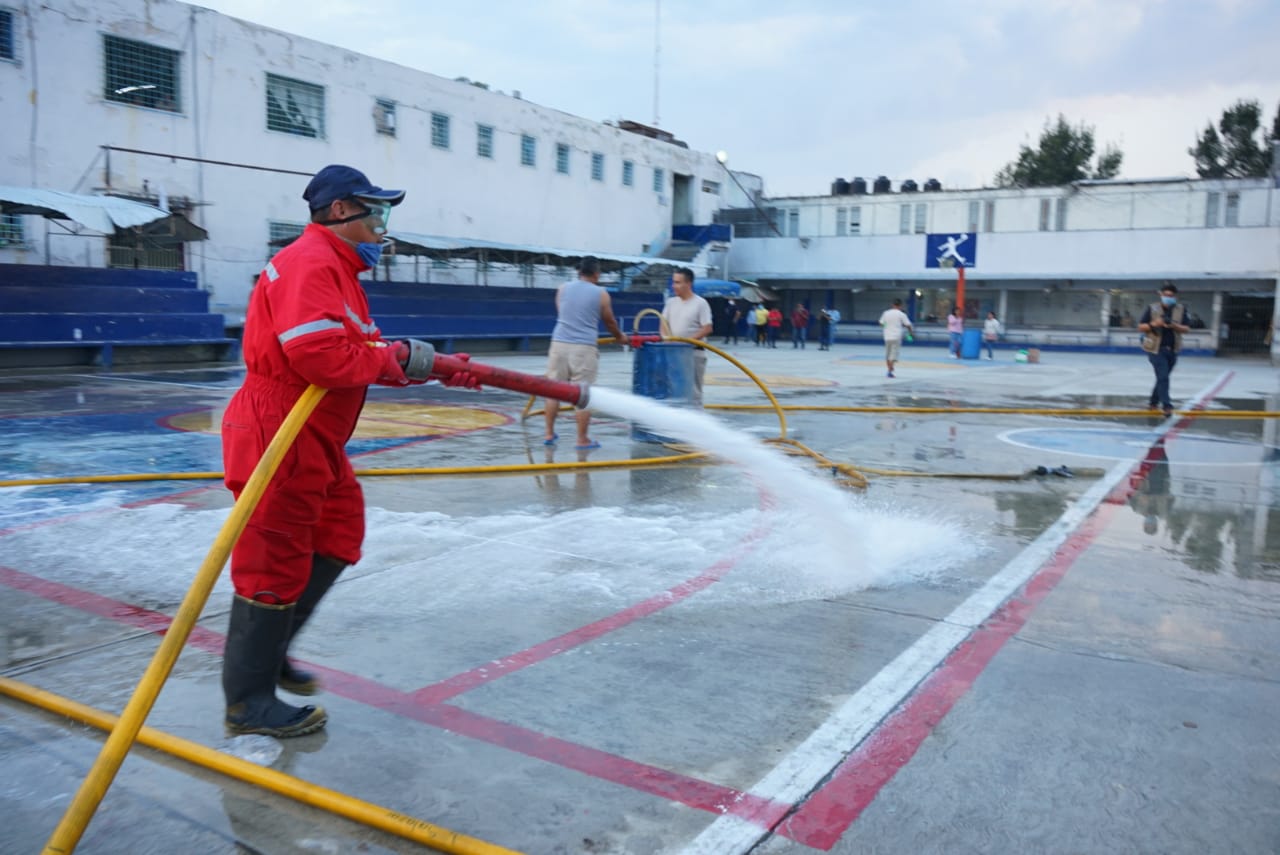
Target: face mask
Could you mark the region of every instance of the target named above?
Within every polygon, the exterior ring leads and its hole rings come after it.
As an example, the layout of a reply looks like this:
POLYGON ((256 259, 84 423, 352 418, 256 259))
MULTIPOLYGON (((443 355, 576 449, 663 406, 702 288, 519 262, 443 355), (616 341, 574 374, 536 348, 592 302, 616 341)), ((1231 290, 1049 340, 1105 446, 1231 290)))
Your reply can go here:
POLYGON ((1162 304, 1167 307, 1173 307, 1177 302, 1177 298, 1172 296, 1162 296, 1161 299, 1162 304))
POLYGON ((357 253, 363 262, 370 268, 375 268, 379 263, 383 248, 383 243, 357 243, 355 248, 357 253))

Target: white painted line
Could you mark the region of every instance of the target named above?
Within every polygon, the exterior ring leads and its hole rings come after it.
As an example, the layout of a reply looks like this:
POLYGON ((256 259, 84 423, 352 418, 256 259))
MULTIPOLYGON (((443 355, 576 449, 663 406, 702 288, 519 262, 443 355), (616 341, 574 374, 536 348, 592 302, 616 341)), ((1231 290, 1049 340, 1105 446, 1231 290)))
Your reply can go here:
MULTIPOLYGON (((1141 456, 1119 462, 1081 496, 1053 524, 971 596, 868 681, 807 738, 748 791, 766 802, 796 804, 811 792, 976 628, 1032 577, 1126 477, 1147 452, 1144 448, 1141 456)), ((731 855, 748 852, 771 834, 756 814, 721 815, 681 851, 689 855, 731 855)), ((1216 380, 1198 394, 1192 404, 1193 409, 1233 374, 1225 370, 1216 380)), ((1153 443, 1164 436, 1180 422, 1171 418, 1152 431, 1153 443)))

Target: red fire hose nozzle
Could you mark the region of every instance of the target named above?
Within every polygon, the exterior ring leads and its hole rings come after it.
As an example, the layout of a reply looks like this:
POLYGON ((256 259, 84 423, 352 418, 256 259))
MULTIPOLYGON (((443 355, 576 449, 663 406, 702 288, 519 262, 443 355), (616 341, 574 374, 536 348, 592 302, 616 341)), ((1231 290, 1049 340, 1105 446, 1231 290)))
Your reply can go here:
POLYGON ((589 385, 553 380, 458 358, 450 355, 433 352, 428 372, 430 376, 439 379, 446 379, 459 372, 470 373, 482 384, 560 401, 584 409, 589 405, 589 385))
POLYGON ((639 348, 648 343, 663 342, 663 336, 656 334, 634 334, 629 337, 629 343, 632 348, 639 348))

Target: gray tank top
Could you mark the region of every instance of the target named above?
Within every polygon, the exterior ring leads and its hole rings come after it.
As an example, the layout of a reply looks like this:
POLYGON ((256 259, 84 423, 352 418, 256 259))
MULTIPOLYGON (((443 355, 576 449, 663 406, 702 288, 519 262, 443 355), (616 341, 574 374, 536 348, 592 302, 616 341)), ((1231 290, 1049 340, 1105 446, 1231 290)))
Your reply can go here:
POLYGON ((577 279, 566 283, 560 291, 558 319, 552 334, 552 341, 576 344, 596 344, 599 337, 600 307, 601 294, 599 286, 582 279, 577 279))

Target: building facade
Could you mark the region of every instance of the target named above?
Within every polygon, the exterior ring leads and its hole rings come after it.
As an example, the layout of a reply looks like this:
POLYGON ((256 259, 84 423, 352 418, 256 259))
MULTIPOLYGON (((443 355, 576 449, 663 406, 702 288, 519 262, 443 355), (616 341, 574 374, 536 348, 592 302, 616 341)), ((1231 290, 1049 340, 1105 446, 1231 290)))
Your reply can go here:
MULTIPOLYGON (((736 191, 724 166, 711 154, 691 150, 666 134, 629 123, 609 124, 587 120, 464 80, 450 80, 170 0, 102 0, 89 5, 63 0, 21 4, 0 2, 0 127, 4 128, 0 184, 89 194, 107 193, 163 205, 208 232, 208 240, 193 241, 171 222, 168 233, 104 236, 32 216, 6 216, 0 227, 0 263, 165 267, 196 271, 215 308, 231 315, 242 311, 255 278, 274 246, 300 231, 309 217, 301 194, 310 174, 331 162, 359 166, 376 183, 409 191, 390 223, 392 232, 631 256, 656 255, 667 245, 673 224, 707 223, 736 191)), ((437 262, 389 272, 394 278, 496 284, 548 285, 566 272, 551 265, 437 262)))
POLYGON ((755 281, 795 301, 835 306, 856 323, 872 324, 892 298, 902 298, 919 320, 945 319, 955 299, 957 272, 937 265, 937 254, 929 251, 941 235, 966 236, 959 252, 966 253, 966 316, 975 322, 994 310, 1009 329, 1022 331, 1030 343, 1127 346, 1134 341, 1133 325, 1164 283, 1174 283, 1197 323, 1190 345, 1198 349, 1260 351, 1274 315, 1280 264, 1280 191, 1272 178, 1201 180, 1184 179, 1082 181, 1066 187, 945 190, 929 182, 923 192, 910 181, 893 188, 883 177, 870 185, 860 179, 836 182, 829 196, 761 199, 758 205, 720 212, 720 221, 733 223, 732 275, 755 281))

